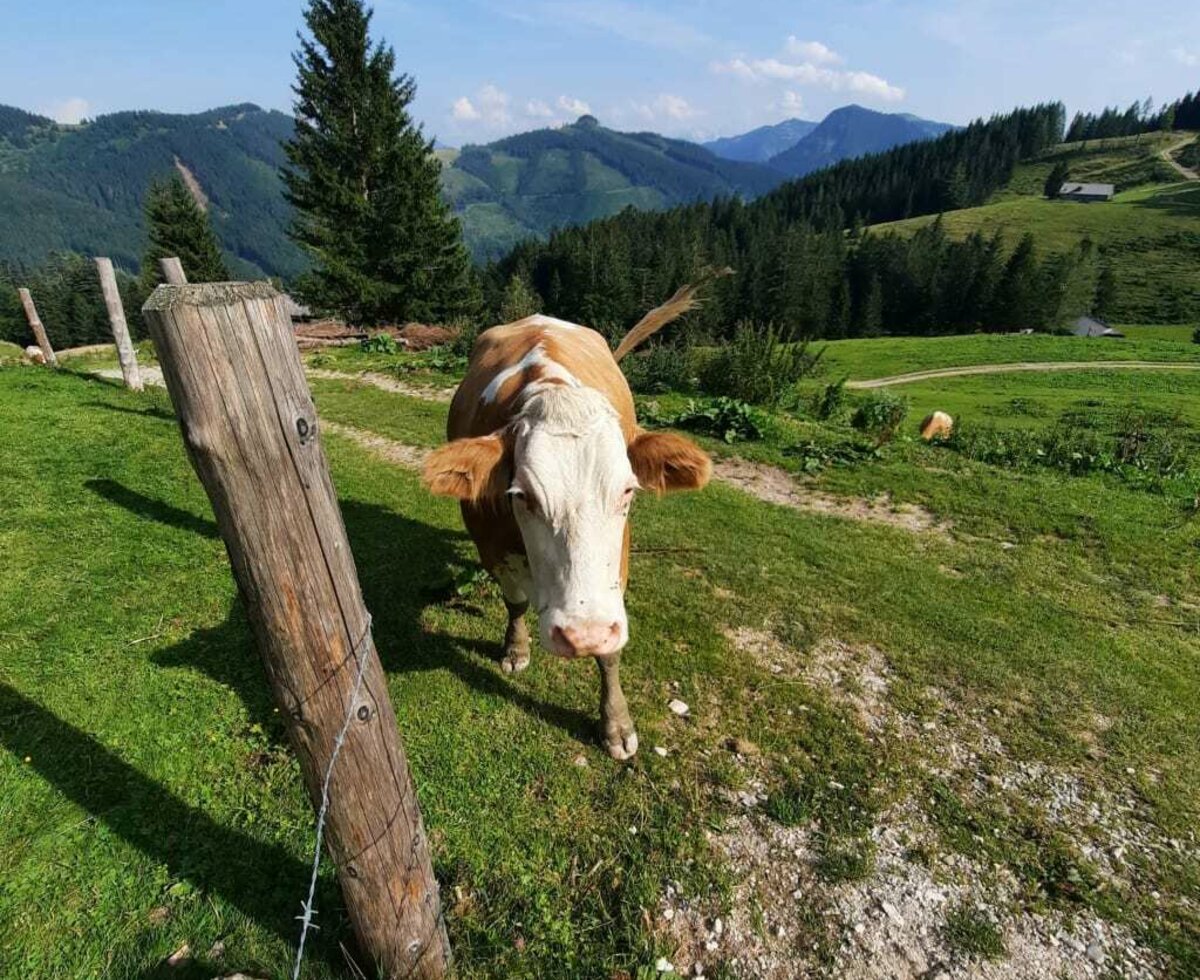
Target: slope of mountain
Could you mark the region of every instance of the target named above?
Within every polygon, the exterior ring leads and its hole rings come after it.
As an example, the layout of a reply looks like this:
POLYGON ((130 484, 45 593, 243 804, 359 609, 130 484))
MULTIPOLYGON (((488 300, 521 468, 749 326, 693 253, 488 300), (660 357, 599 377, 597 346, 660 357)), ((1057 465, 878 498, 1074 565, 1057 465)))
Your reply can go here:
POLYGON ((462 218, 467 241, 477 259, 500 256, 522 238, 539 237, 559 226, 579 224, 616 213, 626 207, 653 210, 720 196, 756 197, 779 184, 780 175, 759 164, 722 159, 701 146, 651 133, 624 133, 602 127, 594 117, 584 116, 572 125, 515 135, 484 146, 465 146, 443 176, 445 195, 462 218))
POLYGON ((285 237, 291 211, 283 198, 278 170, 285 161, 280 143, 292 133, 291 117, 244 103, 188 116, 151 112, 124 112, 103 116, 79 126, 61 126, 16 109, 0 106, 0 259, 35 264, 53 250, 73 250, 88 254, 108 254, 125 269, 136 269, 143 246, 142 201, 149 182, 175 169, 194 182, 207 200, 214 227, 238 276, 294 275, 304 268, 303 254, 285 237))
POLYGON ((789 177, 800 177, 843 160, 884 151, 903 144, 936 137, 954 128, 950 125, 926 120, 907 114, 888 114, 866 109, 856 105, 849 105, 833 111, 816 127, 792 147, 770 158, 766 164, 789 177))
POLYGON ((771 158, 789 149, 814 130, 819 124, 814 122, 792 118, 776 124, 763 126, 739 135, 720 138, 701 144, 707 149, 722 158, 747 162, 765 163, 771 158))

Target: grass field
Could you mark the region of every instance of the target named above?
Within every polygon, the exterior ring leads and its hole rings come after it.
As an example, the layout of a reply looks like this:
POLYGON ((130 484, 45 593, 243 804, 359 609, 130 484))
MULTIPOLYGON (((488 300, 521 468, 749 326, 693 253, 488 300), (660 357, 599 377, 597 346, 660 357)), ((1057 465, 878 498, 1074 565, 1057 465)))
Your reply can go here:
MULTIPOLYGON (((1179 133, 1169 141, 1123 142, 1121 146, 1065 147, 1043 161, 1021 165, 1009 187, 984 206, 945 213, 940 217, 947 232, 958 239, 979 230, 988 236, 1000 230, 1011 249, 1026 232, 1033 234, 1041 250, 1061 253, 1088 239, 1100 247, 1114 270, 1118 284, 1118 319, 1136 322, 1143 319, 1187 320, 1200 316, 1195 297, 1200 294, 1200 183, 1185 182, 1156 155, 1163 146, 1178 143, 1179 133), (1044 200, 1041 187, 1056 158, 1069 160, 1072 180, 1098 180, 1117 184, 1118 192, 1113 202, 1091 205, 1044 200)), ((937 218, 928 216, 874 226, 875 231, 909 234, 937 218)))
MULTIPOLYGON (((1198 520, 1181 486, 1155 491, 1111 477, 999 468, 905 439, 796 484, 825 501, 890 501, 869 514, 775 506, 719 483, 700 494, 637 502, 625 686, 644 747, 632 765, 613 764, 596 743, 596 671, 537 654, 528 673, 506 677, 495 663, 504 614, 493 588, 472 582, 473 557, 453 504, 426 496, 412 474, 330 434, 326 445, 423 806, 462 977, 653 977, 658 956, 716 977, 843 975, 853 964, 889 976, 882 949, 902 948, 966 977, 986 958, 1055 976, 1095 943, 1111 975, 1192 977, 1200 968, 1200 717, 1198 520), (929 516, 919 527, 891 519, 892 510, 929 516), (686 721, 666 709, 675 696, 692 706, 686 721)), ((313 819, 269 700, 220 541, 161 389, 138 394, 74 373, 7 367, 0 385, 0 544, 6 557, 0 607, 0 978, 280 976, 289 968, 313 819), (163 960, 187 942, 193 958, 176 969, 163 960)), ((935 403, 966 419, 1035 427, 1077 410, 1104 431, 1128 408, 1178 414, 1194 438, 1200 419, 1200 376, 1086 372, 958 378, 902 387, 914 414, 935 403)), ((828 368, 866 378, 949 364, 1105 356, 1107 343, 1050 337, 847 341, 829 345, 828 368)), ((312 384, 322 417, 419 447, 441 440, 445 405, 344 381, 312 384)), ((348 927, 328 870, 309 978, 340 976, 348 927)), ((768 444, 711 445, 724 453, 791 462, 787 445, 801 438, 844 439, 844 423, 779 417, 768 444)), ((1152 338, 1121 344, 1121 358, 1193 357, 1195 347, 1152 338)), ((339 351, 336 368, 387 365, 339 351)))

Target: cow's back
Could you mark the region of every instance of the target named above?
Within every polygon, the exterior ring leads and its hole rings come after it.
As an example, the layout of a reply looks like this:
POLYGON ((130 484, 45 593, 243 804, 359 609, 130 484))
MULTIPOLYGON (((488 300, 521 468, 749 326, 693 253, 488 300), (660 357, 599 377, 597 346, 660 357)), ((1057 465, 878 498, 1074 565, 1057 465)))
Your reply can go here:
POLYGON ((447 432, 450 439, 486 435, 505 427, 519 411, 527 386, 537 383, 576 384, 603 392, 619 415, 627 442, 633 439, 636 428, 633 399, 627 383, 603 336, 591 329, 540 315, 485 330, 475 342, 466 374, 451 403, 447 432))

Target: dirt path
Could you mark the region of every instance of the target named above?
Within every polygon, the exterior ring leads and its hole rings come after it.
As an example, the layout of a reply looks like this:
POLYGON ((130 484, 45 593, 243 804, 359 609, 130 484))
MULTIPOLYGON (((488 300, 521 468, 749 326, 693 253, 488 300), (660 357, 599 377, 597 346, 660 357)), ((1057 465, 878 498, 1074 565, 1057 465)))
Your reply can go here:
POLYGON ((454 389, 449 388, 443 389, 430 386, 413 384, 382 374, 371 372, 365 372, 357 374, 323 369, 306 368, 306 372, 309 377, 327 380, 346 381, 369 385, 390 392, 435 402, 448 403, 452 398, 454 389))
POLYGON ((1178 163, 1173 157, 1174 153, 1193 142, 1196 137, 1190 136, 1180 142, 1163 149, 1160 153, 1161 158, 1186 180, 1191 181, 1200 181, 1200 174, 1178 163))
POLYGON ((1200 371, 1200 363, 1189 364, 1184 363, 1141 361, 1063 361, 1059 362, 1019 362, 1007 364, 991 364, 933 369, 868 380, 848 381, 845 387, 849 389, 871 389, 950 377, 1007 373, 1106 369, 1104 370, 1167 370, 1200 371))

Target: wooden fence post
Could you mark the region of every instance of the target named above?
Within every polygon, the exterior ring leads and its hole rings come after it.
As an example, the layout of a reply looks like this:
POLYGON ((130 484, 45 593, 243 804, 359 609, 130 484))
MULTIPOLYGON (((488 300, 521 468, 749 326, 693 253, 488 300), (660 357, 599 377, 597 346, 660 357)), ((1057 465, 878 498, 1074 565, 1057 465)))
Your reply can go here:
POLYGON ((326 833, 346 904, 363 952, 390 978, 439 978, 449 969, 449 948, 426 836, 384 674, 375 649, 353 559, 318 432, 318 421, 282 297, 267 283, 218 283, 158 287, 143 308, 191 461, 210 498, 277 706, 283 712, 311 799, 317 805, 337 734, 349 712, 353 719, 331 776, 326 833), (352 699, 360 657, 367 658, 359 695, 352 699))
POLYGON ((135 350, 132 344, 112 263, 109 258, 97 257, 95 261, 97 267, 101 288, 116 346, 125 385, 131 390, 142 391, 143 387, 135 350))
POLYGON ((38 313, 29 289, 22 287, 18 291, 28 323, 41 350, 47 365, 53 367, 58 367, 58 362, 38 313))
POLYGON ((188 282, 181 263, 179 257, 165 257, 160 259, 160 268, 167 284, 176 285, 184 285, 188 282))

